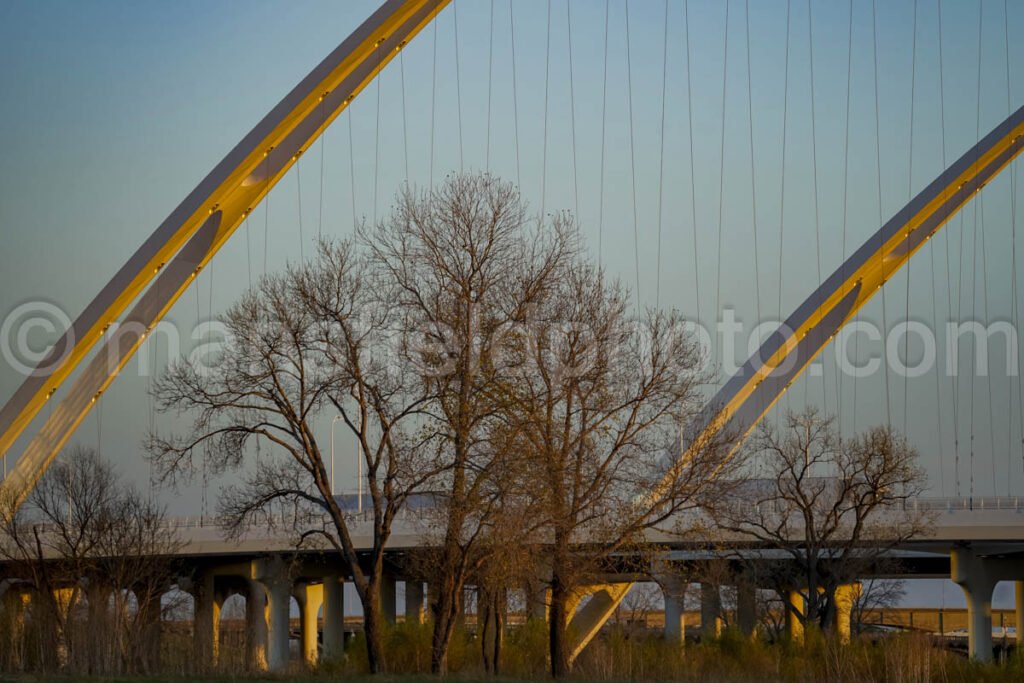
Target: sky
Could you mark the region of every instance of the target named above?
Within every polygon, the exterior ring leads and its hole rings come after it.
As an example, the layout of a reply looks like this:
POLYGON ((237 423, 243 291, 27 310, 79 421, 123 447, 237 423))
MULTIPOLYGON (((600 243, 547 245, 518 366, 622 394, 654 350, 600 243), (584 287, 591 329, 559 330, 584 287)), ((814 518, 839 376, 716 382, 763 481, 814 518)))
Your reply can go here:
MULTIPOLYGON (((1023 102, 1024 44, 1005 40, 1024 25, 1024 5, 971 1, 674 0, 457 0, 393 62, 278 185, 167 317, 173 331, 148 342, 77 432, 75 441, 97 448, 140 488, 149 487, 149 470, 140 448, 147 429, 174 430, 178 418, 157 414, 147 391, 153 373, 204 338, 198 324, 216 317, 254 280, 310 253, 315 235, 348 236, 356 221, 383 219, 403 182, 426 189, 452 171, 485 169, 517 184, 537 215, 565 209, 577 214, 589 252, 633 290, 642 306, 673 307, 704 324, 728 307, 748 330, 787 315, 866 238, 963 152, 1023 102)), ((280 98, 375 9, 375 1, 46 1, 0 3, 0 237, 0 312, 7 350, 20 315, 49 305, 73 319, 171 210, 280 98)), ((902 428, 922 455, 934 496, 1024 493, 1024 448, 1020 387, 996 341, 987 378, 970 371, 971 345, 962 346, 957 379, 933 370, 910 380, 882 371, 858 380, 839 374, 831 348, 819 370, 798 381, 775 412, 812 403, 839 415, 844 434, 887 421, 902 428)), ((994 181, 863 310, 860 319, 888 329, 908 318, 938 331, 938 359, 950 355, 942 333, 947 320, 1016 323, 1014 168, 994 181)), ((176 491, 154 491, 174 514, 214 514, 218 480, 200 479, 176 491)), ((354 490, 354 448, 339 434, 337 488, 354 490)), ((745 361, 746 336, 730 358, 720 337, 712 342, 715 374, 723 382, 728 365, 745 361)), ((13 394, 21 376, 7 358, 0 365, 0 401, 13 394)), ((882 353, 883 345, 863 337, 855 350, 860 361, 882 353)), ((38 351, 55 337, 35 328, 27 339, 38 351)), ((925 351, 912 337, 906 351, 915 363, 925 351)))

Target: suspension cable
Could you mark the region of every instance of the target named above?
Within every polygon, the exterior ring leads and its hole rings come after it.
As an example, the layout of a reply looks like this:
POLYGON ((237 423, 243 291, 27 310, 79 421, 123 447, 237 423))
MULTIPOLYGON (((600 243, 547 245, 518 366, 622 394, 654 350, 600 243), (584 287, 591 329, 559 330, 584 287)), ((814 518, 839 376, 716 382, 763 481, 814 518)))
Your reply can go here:
POLYGON ((408 123, 404 66, 404 48, 399 54, 399 66, 401 93, 402 111, 403 147, 404 160, 405 184, 408 187, 410 175, 409 168, 408 129, 408 123))
MULTIPOLYGON (((913 7, 913 28, 911 44, 911 76, 909 130, 908 172, 907 196, 908 204, 912 197, 913 185, 914 137, 914 122, 916 83, 916 55, 918 12, 918 0, 914 0, 913 7)), ((909 361, 909 334, 906 328, 909 322, 910 297, 911 289, 911 259, 907 259, 906 266, 906 290, 903 340, 904 344, 904 358, 903 362, 904 370, 903 405, 903 435, 907 437, 908 425, 908 414, 909 374, 906 370, 906 365, 909 361)))
POLYGON ((373 202, 373 223, 376 227, 378 216, 378 186, 380 162, 380 133, 381 95, 381 83, 384 74, 380 71, 382 58, 379 44, 375 50, 377 58, 377 75, 375 79, 376 93, 375 129, 374 148, 373 202))
POLYGON ((545 63, 545 76, 544 99, 542 156, 541 191, 541 211, 542 221, 546 208, 546 174, 547 168, 548 134, 549 88, 550 78, 551 24, 551 0, 547 0, 547 17, 545 63))
POLYGON ((578 173, 577 144, 576 139, 574 69, 573 62, 573 47, 571 27, 572 23, 571 14, 571 0, 566 0, 568 57, 569 77, 570 109, 570 120, 572 155, 573 181, 575 216, 577 223, 580 219, 578 173))
POLYGON ((355 167, 354 157, 355 159, 353 128, 353 116, 351 106, 348 110, 349 166, 350 170, 350 187, 352 218, 352 226, 354 231, 358 224, 356 204, 355 167))
MULTIPOLYGON (((876 180, 878 207, 878 219, 881 226, 883 220, 880 148, 880 108, 878 74, 877 23, 877 0, 872 0, 872 40, 874 75, 875 114, 876 180)), ((891 405, 888 358, 883 367, 884 376, 887 425, 891 427, 892 422, 891 413, 891 405)), ((886 301, 886 292, 883 285, 881 293, 884 338, 889 332, 886 301)), ((881 250, 882 246, 880 241, 877 249, 881 250)), ((878 240, 882 239, 881 231, 878 240)))
POLYGON ((690 48, 690 29, 688 8, 690 0, 684 0, 683 6, 684 10, 685 38, 687 63, 686 70, 687 82, 688 142, 691 195, 690 199, 693 248, 693 263, 696 323, 699 329, 701 323, 700 304, 700 280, 698 246, 698 235, 696 215, 695 182, 694 141, 693 128, 692 83, 691 72, 692 56, 690 48))
POLYGON ((429 184, 430 190, 433 191, 434 177, 435 145, 436 98, 437 84, 437 21, 432 22, 433 36, 432 78, 431 97, 430 136, 429 184))
POLYGON ((295 171, 297 195, 297 212, 299 239, 300 261, 304 261, 304 247, 303 230, 302 207, 301 172, 301 158, 295 161, 295 171))
POLYGON ((461 86, 461 67, 459 51, 459 35, 457 15, 458 0, 452 0, 452 9, 454 33, 456 84, 456 95, 458 134, 459 158, 460 172, 464 172, 464 157, 463 130, 461 86))
MULTIPOLYGON (((850 122, 852 67, 853 0, 849 0, 848 7, 848 29, 846 94, 844 128, 843 172, 842 207, 841 254, 843 267, 843 282, 848 279, 847 249, 849 166, 850 122)), ((842 409, 843 397, 842 387, 844 374, 842 368, 848 360, 844 357, 837 365, 837 403, 838 431, 841 439, 843 432, 843 413, 842 409)))
MULTIPOLYGON (((753 107, 752 96, 752 70, 750 28, 750 13, 749 0, 745 0, 744 9, 746 56, 747 92, 748 100, 748 122, 750 165, 750 178, 752 202, 752 220, 754 253, 755 289, 756 310, 757 314, 756 323, 758 327, 762 321, 762 313, 760 291, 760 277, 759 256, 757 196, 756 187, 756 161, 754 141, 753 107)), ((765 405, 762 399, 759 408, 763 412, 765 405)), ((765 359, 758 357, 758 363, 763 363, 765 359)))
POLYGON ((715 305, 712 312, 717 321, 721 313, 721 271, 723 232, 724 202, 724 178, 725 156, 724 152, 726 129, 726 115, 728 68, 729 28, 730 8, 730 0, 726 0, 725 7, 725 15, 723 61, 723 75, 721 119, 720 152, 719 195, 716 266, 716 288, 715 305))
MULTIPOLYGON (((1012 306, 1013 330, 1019 330, 1020 313, 1019 311, 1020 301, 1017 276, 1017 164, 1013 162, 1010 169, 1011 187, 1011 230, 1012 254, 1011 258, 1012 288, 1012 306)), ((1018 409, 1020 413, 1020 421, 1019 426, 1020 432, 1022 469, 1024 469, 1024 387, 1022 383, 1020 368, 1020 345, 1017 344, 1017 387, 1018 409)), ((1008 2, 1004 0, 1004 43, 1006 47, 1007 105, 1008 116, 1012 111, 1011 96, 1011 83, 1009 29, 1008 2)), ((1008 432, 1008 468, 1007 485, 1010 486, 1009 462, 1012 439, 1012 432, 1008 432)), ((1012 429, 1012 379, 1010 385, 1010 409, 1011 413, 1008 419, 1012 429)))
MULTIPOLYGON (((821 262, 821 237, 818 182, 818 164, 816 130, 815 81, 814 60, 814 43, 812 9, 811 0, 808 0, 808 9, 807 13, 808 23, 810 90, 810 102, 811 122, 813 202, 814 210, 817 282, 823 282, 821 262)), ((822 398, 823 411, 827 413, 827 374, 824 367, 824 360, 822 360, 821 371, 823 393, 822 398)), ((822 307, 824 293, 819 293, 818 307, 822 307)), ((810 382, 806 382, 805 389, 809 389, 810 382)))
POLYGON ((493 59, 494 27, 494 0, 490 0, 489 13, 488 67, 487 105, 486 126, 485 161, 485 171, 490 173, 491 132, 492 114, 493 59))
MULTIPOLYGON (((946 496, 944 443, 942 417, 941 384, 940 371, 936 368, 935 374, 936 418, 936 431, 938 435, 940 486, 941 495, 946 496)), ((937 332, 939 328, 938 301, 935 252, 936 248, 933 243, 928 250, 930 259, 933 329, 937 332)), ((943 133, 942 148, 943 160, 942 167, 945 168, 944 137, 943 133)), ((940 69, 940 93, 941 91, 941 67, 940 69)), ((948 229, 946 232, 948 245, 948 229)), ((947 289, 949 283, 947 278, 947 289)))
POLYGON ((602 106, 601 125, 599 203, 598 234, 598 263, 603 265, 603 240, 604 206, 605 157, 606 137, 608 64, 609 40, 609 24, 610 4, 609 0, 605 0, 604 51, 603 64, 602 106))
POLYGON ((633 100, 630 35, 629 8, 629 0, 625 1, 625 23, 628 101, 628 118, 630 149, 631 181, 632 193, 634 248, 634 257, 637 309, 639 313, 641 306, 639 250, 639 235, 636 183, 635 156, 635 130, 633 112, 633 100))
MULTIPOLYGON (((939 60, 940 120, 942 167, 946 167, 946 150, 944 80, 944 58, 942 20, 942 0, 937 0, 937 24, 939 60)), ((959 386, 958 371, 950 373, 951 377, 954 442, 954 489, 956 497, 960 497, 961 493, 959 473, 960 465, 959 435, 960 431, 959 408, 959 386)), ((950 237, 948 229, 944 235, 945 247, 947 313, 949 317, 953 316, 952 288, 949 286, 952 281, 950 257, 950 237)), ((960 246, 958 251, 962 265, 964 222, 964 211, 958 211, 960 225, 959 234, 960 246)), ((960 315, 961 285, 958 273, 957 290, 957 307, 956 320, 960 315)), ((957 367, 958 365, 959 352, 957 349, 957 367)), ((947 347, 947 354, 951 351, 947 347)))
MULTIPOLYGON (((989 302, 987 282, 988 278, 987 253, 985 223, 984 204, 985 196, 980 192, 978 197, 980 217, 979 229, 981 241, 983 307, 984 312, 985 324, 988 325, 990 319, 989 314, 989 302)), ((996 449, 993 410, 993 384, 990 373, 985 381, 988 397, 988 418, 989 424, 988 433, 990 440, 989 448, 991 464, 993 495, 998 495, 996 469, 996 449)))
POLYGON ((513 9, 514 3, 509 1, 509 10, 510 36, 513 97, 514 138, 515 144, 517 188, 520 192, 522 186, 521 165, 520 148, 518 94, 516 58, 514 23, 514 13, 513 9))
POLYGON ((270 201, 269 182, 270 178, 269 163, 269 151, 265 153, 264 162, 265 188, 265 194, 263 202, 264 208, 264 239, 263 270, 262 275, 266 277, 268 263, 269 237, 269 219, 270 201))
MULTIPOLYGON (((791 0, 787 0, 786 11, 786 29, 784 71, 783 106, 781 165, 780 172, 779 244, 778 274, 778 296, 777 307, 779 318, 783 320, 782 298, 783 280, 784 229, 785 219, 786 160, 788 117, 788 95, 791 27, 791 0)), ((788 409, 791 404, 790 396, 787 392, 786 399, 788 409)))
POLYGON ((664 165, 665 133, 666 96, 667 74, 667 46, 669 9, 668 0, 664 1, 663 35, 663 53, 661 95, 661 105, 659 169, 657 220, 656 284, 655 308, 660 308, 662 237, 663 213, 664 165))
MULTIPOLYGON (((975 490, 975 384, 977 372, 977 337, 972 341, 972 368, 970 382, 970 401, 971 405, 970 416, 970 495, 972 506, 975 490)), ((976 320, 977 294, 977 273, 979 218, 979 211, 984 199, 979 187, 979 195, 973 205, 974 213, 972 258, 972 282, 971 291, 972 319, 976 320)), ((976 139, 980 139, 980 124, 982 55, 983 3, 979 3, 978 24, 978 43, 976 113, 976 139)), ((974 165, 978 163, 977 156, 974 165)))
POLYGON ((326 108, 322 97, 320 103, 321 115, 320 152, 320 169, 318 206, 318 239, 322 238, 324 194, 325 160, 326 134, 327 130, 326 121, 326 108))

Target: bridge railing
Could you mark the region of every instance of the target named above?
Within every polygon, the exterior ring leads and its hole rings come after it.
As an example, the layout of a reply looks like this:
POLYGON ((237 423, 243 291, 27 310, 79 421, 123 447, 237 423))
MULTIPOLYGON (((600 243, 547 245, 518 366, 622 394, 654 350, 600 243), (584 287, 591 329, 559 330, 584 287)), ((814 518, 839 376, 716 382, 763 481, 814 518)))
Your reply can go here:
MULTIPOLYGON (((333 528, 333 521, 327 513, 320 515, 303 515, 298 518, 291 515, 281 515, 265 516, 247 521, 244 526, 245 530, 308 528, 322 526, 327 529, 333 528)), ((217 529, 222 528, 222 521, 215 516, 189 515, 191 516, 175 516, 165 518, 162 523, 163 528, 178 529, 201 529, 206 528, 217 529)), ((373 509, 360 511, 344 511, 347 523, 355 525, 368 524, 373 521, 373 509)), ((421 521, 423 517, 422 510, 403 509, 395 517, 395 522, 414 521, 421 521)))
POLYGON ((998 510, 1024 512, 1024 497, 1014 496, 976 496, 974 497, 925 497, 904 501, 903 508, 909 511, 944 511, 948 512, 969 511, 989 511, 998 510))
MULTIPOLYGON (((1005 511, 1024 512, 1024 496, 977 496, 973 497, 923 497, 901 502, 900 509, 910 512, 966 512, 1005 511)), ((209 529, 222 529, 221 521, 212 515, 185 515, 165 518, 162 523, 163 528, 176 530, 209 529)), ((247 523, 246 530, 256 531, 262 529, 286 529, 295 528, 295 520, 292 516, 278 515, 247 523)), ((372 523, 372 510, 345 511, 349 522, 356 525, 372 523)), ((734 505, 734 513, 741 513, 748 508, 750 512, 774 510, 771 502, 757 504, 737 501, 734 505)), ((303 516, 302 526, 309 527, 320 524, 330 529, 333 521, 326 514, 318 516, 303 516)), ((423 509, 403 509, 396 518, 398 522, 423 520, 423 509)), ((37 526, 42 530, 58 530, 56 525, 46 523, 37 526)))
MULTIPOLYGON (((1024 496, 976 496, 974 497, 923 497, 901 501, 896 509, 908 512, 963 512, 1006 511, 1024 512, 1024 496)), ((734 501, 727 504, 731 512, 741 514, 746 511, 751 513, 764 512, 777 513, 789 509, 786 504, 776 501, 765 501, 757 503, 746 501, 734 501)))

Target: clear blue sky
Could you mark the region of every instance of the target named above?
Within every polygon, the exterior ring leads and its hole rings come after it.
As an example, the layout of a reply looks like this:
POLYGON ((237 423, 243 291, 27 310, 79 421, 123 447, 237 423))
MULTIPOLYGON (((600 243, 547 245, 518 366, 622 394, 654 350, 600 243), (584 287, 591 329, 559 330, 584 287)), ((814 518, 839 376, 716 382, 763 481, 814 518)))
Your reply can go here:
MULTIPOLYGON (((549 50, 546 0, 514 0, 517 100, 513 100, 509 0, 458 0, 404 52, 404 108, 400 64, 393 61, 377 86, 369 88, 326 134, 321 215, 319 143, 303 159, 301 240, 295 171, 272 192, 268 213, 261 207, 169 316, 186 340, 196 323, 222 311, 256 275, 309 252, 315 232, 349 235, 355 217, 383 216, 409 165, 408 181, 422 186, 452 170, 486 168, 520 184, 534 210, 577 209, 592 252, 639 292, 642 301, 696 313, 708 314, 718 301, 748 323, 788 314, 816 285, 826 275, 842 262, 844 221, 847 254, 945 167, 1021 102, 1024 43, 1003 40, 1024 26, 1024 5, 988 1, 983 4, 979 79, 979 3, 942 2, 942 68, 940 72, 937 1, 918 0, 915 41, 914 1, 878 2, 874 25, 870 0, 853 0, 848 147, 846 135, 848 3, 817 1, 797 1, 778 0, 750 0, 730 0, 726 50, 726 2, 689 2, 689 59, 681 1, 669 0, 667 32, 661 0, 633 0, 629 5, 629 70, 627 64, 625 3, 611 0, 605 64, 605 1, 572 0, 572 88, 566 1, 553 0, 549 50), (690 172, 689 113, 692 109, 694 176, 690 172), (877 101, 872 27, 877 24, 877 101), (663 74, 665 133, 661 134, 663 74)), ((0 316, 31 300, 52 301, 74 317, 169 211, 282 96, 376 7, 373 0, 338 2, 58 2, 0 3, 0 141, 0 316)), ((940 237, 911 263, 910 317, 928 324, 948 318, 947 288, 940 279, 937 305, 932 298, 930 264, 959 263, 963 237, 964 273, 950 295, 964 318, 994 319, 1011 319, 1010 175, 1005 174, 984 191, 985 252, 972 250, 977 214, 972 208, 940 237)), ((989 377, 973 382, 977 493, 1024 493, 1016 383, 995 360, 989 377)), ((146 486, 147 467, 137 453, 148 424, 172 429, 173 420, 153 414, 135 362, 76 435, 119 463, 127 477, 146 486)), ((909 437, 922 450, 936 494, 954 494, 953 382, 930 375, 908 382, 909 437)), ((882 374, 859 382, 855 412, 852 381, 843 380, 845 428, 887 420, 882 374)), ((793 406, 808 401, 836 410, 835 363, 825 361, 825 394, 821 377, 802 380, 791 393, 793 406)), ((879 298, 862 315, 879 323, 902 320, 908 299, 905 273, 886 286, 886 316, 879 298)), ((176 514, 202 510, 199 486, 165 497, 176 514)), ((891 419, 903 423, 904 381, 890 379, 891 419)), ((960 443, 968 442, 971 393, 960 385, 960 443)), ((20 377, 5 364, 0 370, 0 399, 11 395, 20 377)), ((339 448, 339 479, 351 481, 353 452, 349 444, 339 448)), ((961 492, 967 491, 967 452, 961 444, 961 492)))

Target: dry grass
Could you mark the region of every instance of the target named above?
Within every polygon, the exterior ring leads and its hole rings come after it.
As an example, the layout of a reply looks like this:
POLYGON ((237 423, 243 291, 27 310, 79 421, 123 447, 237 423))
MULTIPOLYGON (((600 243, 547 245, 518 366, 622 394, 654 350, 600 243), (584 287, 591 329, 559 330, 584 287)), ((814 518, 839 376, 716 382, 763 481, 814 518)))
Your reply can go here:
MULTIPOLYGON (((678 648, 650 631, 613 628, 593 643, 579 660, 574 679, 609 681, 677 681, 681 683, 818 683, 998 683, 1024 680, 1024 656, 1016 655, 1001 664, 981 665, 967 661, 963 656, 934 646, 927 637, 919 634, 892 635, 879 639, 858 639, 846 646, 809 631, 806 645, 752 641, 730 631, 717 641, 678 648)), ((288 676, 247 675, 240 666, 225 667, 220 674, 201 678, 212 683, 264 680, 315 681, 342 678, 363 683, 416 683, 443 680, 425 675, 429 668, 430 627, 401 623, 387 632, 388 676, 373 678, 366 675, 364 648, 359 634, 349 643, 347 660, 309 671, 296 661, 288 676)), ((547 632, 544 624, 535 622, 509 630, 503 653, 503 676, 495 680, 482 674, 477 641, 467 632, 456 633, 450 656, 451 675, 444 679, 469 683, 476 681, 538 681, 547 679, 547 632)), ((106 678, 65 675, 20 675, 0 680, 33 681, 137 681, 177 683, 196 678, 186 669, 191 638, 165 632, 163 658, 165 675, 147 677, 106 678)))

